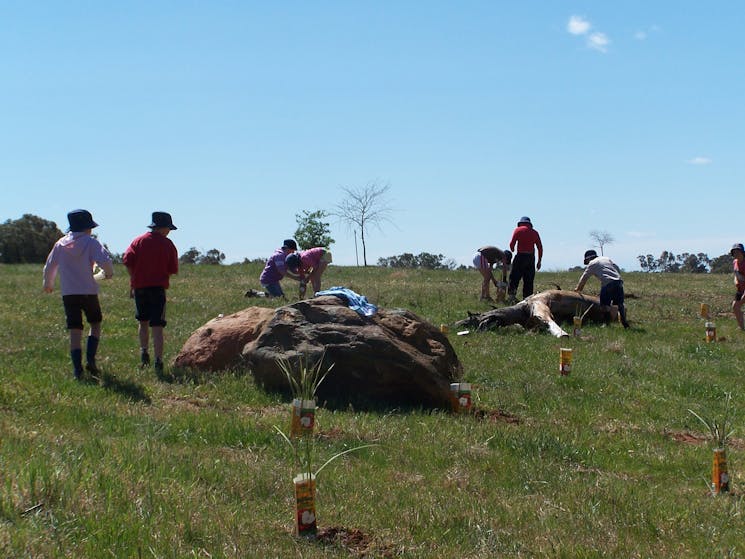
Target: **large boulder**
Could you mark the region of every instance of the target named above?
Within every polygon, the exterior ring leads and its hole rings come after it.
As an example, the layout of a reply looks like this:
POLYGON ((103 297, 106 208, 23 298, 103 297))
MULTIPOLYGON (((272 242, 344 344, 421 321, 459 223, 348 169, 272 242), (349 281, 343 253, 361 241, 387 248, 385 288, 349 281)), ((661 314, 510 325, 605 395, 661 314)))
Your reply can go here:
POLYGON ((419 406, 431 408, 450 408, 450 383, 462 379, 462 367, 448 339, 435 327, 409 311, 401 309, 379 309, 372 317, 364 317, 348 307, 343 299, 335 296, 321 296, 268 311, 271 315, 267 320, 265 313, 249 314, 250 309, 208 323, 194 333, 177 358, 176 365, 206 368, 217 360, 191 358, 190 353, 202 356, 207 350, 201 348, 199 340, 206 340, 211 351, 224 355, 235 352, 233 359, 220 358, 220 362, 241 363, 250 371, 259 385, 269 390, 288 391, 288 383, 279 365, 279 359, 297 364, 299 357, 312 364, 323 358, 323 371, 333 364, 331 371, 318 389, 318 403, 334 406, 376 407, 405 406, 419 406), (222 347, 218 339, 223 331, 240 331, 240 320, 248 333, 245 337, 231 336, 228 349, 222 347), (217 323, 232 322, 230 329, 217 329, 217 323), (244 340, 248 341, 236 353, 237 346, 244 340), (209 327, 209 336, 203 332, 209 327))
POLYGON ((216 371, 243 367, 242 351, 246 344, 257 338, 274 313, 273 308, 251 307, 227 316, 220 316, 211 320, 195 331, 188 339, 175 359, 175 366, 179 368, 190 368, 206 371, 216 371))

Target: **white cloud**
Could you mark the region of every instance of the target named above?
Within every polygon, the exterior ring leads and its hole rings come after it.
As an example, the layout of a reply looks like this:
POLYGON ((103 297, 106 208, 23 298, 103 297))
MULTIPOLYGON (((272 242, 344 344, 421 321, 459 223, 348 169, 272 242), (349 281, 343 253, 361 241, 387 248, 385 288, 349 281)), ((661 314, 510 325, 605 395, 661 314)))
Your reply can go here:
POLYGON ((696 156, 687 161, 689 162, 687 163, 694 165, 707 165, 712 163, 712 160, 710 158, 702 156, 696 156))
POLYGON ((634 33, 634 39, 639 41, 643 41, 647 39, 651 35, 660 31, 660 27, 656 24, 648 27, 648 29, 641 29, 634 33))
POLYGON ((605 53, 610 42, 610 40, 606 34, 601 32, 594 32, 588 35, 593 25, 587 19, 582 16, 576 15, 571 15, 567 23, 567 31, 571 34, 577 36, 583 36, 587 35, 586 43, 589 48, 605 53))
POLYGON ((607 52, 607 48, 610 43, 609 39, 605 33, 595 32, 590 35, 587 40, 587 44, 589 48, 596 50, 603 53, 607 52))
POLYGON ((591 23, 581 16, 573 15, 569 18, 567 25, 567 30, 570 34, 577 35, 583 35, 587 33, 591 27, 591 23))

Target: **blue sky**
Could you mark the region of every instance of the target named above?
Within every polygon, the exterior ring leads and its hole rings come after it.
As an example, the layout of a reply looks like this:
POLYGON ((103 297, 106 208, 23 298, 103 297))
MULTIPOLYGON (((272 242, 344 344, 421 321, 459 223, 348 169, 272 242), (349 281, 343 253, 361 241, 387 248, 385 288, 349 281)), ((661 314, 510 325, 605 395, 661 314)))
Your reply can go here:
MULTIPOLYGON (((626 269, 638 269, 637 254, 704 252, 714 258, 745 238, 738 211, 744 184, 745 51, 742 40, 745 6, 742 2, 564 2, 560 1, 362 2, 134 1, 118 2, 0 2, 0 183, 5 193, 0 220, 15 219, 28 212, 66 225, 66 212, 79 206, 90 210, 99 224, 98 237, 114 251, 122 253, 131 239, 145 230, 153 210, 170 211, 179 229, 171 237, 180 250, 220 248, 230 262, 267 256, 297 229, 295 214, 334 207, 345 188, 388 183, 392 223, 367 232, 368 263, 406 252, 431 252, 468 264, 476 248, 487 243, 505 248, 519 216, 530 215, 545 244, 544 269, 563 269, 580 263, 592 230, 607 231, 616 241, 604 251, 626 269)), ((356 264, 354 233, 331 219, 335 263, 356 264)))

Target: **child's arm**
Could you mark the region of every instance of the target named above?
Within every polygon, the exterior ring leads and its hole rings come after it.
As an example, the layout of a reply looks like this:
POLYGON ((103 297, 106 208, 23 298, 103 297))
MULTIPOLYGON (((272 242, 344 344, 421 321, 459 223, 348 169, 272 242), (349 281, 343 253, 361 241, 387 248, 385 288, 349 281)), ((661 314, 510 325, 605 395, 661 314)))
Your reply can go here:
POLYGON ((47 293, 53 293, 54 285, 58 269, 58 264, 55 257, 55 248, 50 253, 46 261, 43 272, 43 291, 47 293))
POLYGON ((114 274, 114 269, 113 264, 110 259, 109 261, 98 262, 97 263, 101 268, 104 272, 105 276, 105 279, 111 279, 114 274))

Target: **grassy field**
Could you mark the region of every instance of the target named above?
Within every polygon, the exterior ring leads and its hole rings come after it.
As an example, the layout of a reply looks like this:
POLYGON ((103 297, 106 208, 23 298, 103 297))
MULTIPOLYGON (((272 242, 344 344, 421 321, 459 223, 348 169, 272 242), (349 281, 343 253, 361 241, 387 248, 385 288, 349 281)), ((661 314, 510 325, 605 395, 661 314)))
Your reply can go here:
MULTIPOLYGON (((293 537, 293 465, 288 447, 273 427, 289 426, 289 401, 256 388, 249 373, 229 372, 166 382, 139 368, 136 326, 123 268, 101 288, 105 327, 100 349, 101 383, 74 382, 71 373, 60 297, 41 293, 41 266, 0 266, 0 554, 4 557, 399 557, 426 558, 527 557, 745 557, 742 510, 744 399, 739 387, 745 363, 745 335, 737 330, 729 309, 733 289, 730 276, 628 273, 625 278, 631 331, 617 325, 585 327, 582 338, 559 339, 513 327, 499 331, 449 337, 474 388, 474 404, 483 414, 465 417, 430 411, 317 411, 317 444, 321 458, 364 443, 380 445, 343 456, 320 473, 316 507, 323 539, 308 542, 293 537), (708 492, 713 447, 689 409, 708 415, 722 414, 726 392, 732 393, 736 432, 728 455, 733 494, 713 498, 708 492), (722 341, 706 344, 698 305, 710 304, 722 341), (565 378, 558 374, 559 346, 574 348, 573 372, 565 378)), ((404 307, 435 324, 456 322, 470 311, 489 310, 478 298, 480 279, 476 271, 424 271, 330 267, 323 286, 345 285, 383 307, 404 307)), ((279 306, 278 302, 243 298, 246 288, 258 288, 256 265, 184 267, 171 284, 166 346, 167 358, 172 359, 192 332, 209 319, 253 305, 279 306)), ((577 274, 538 273, 536 289, 574 286, 577 274)), ((596 279, 585 290, 597 293, 596 279)))

